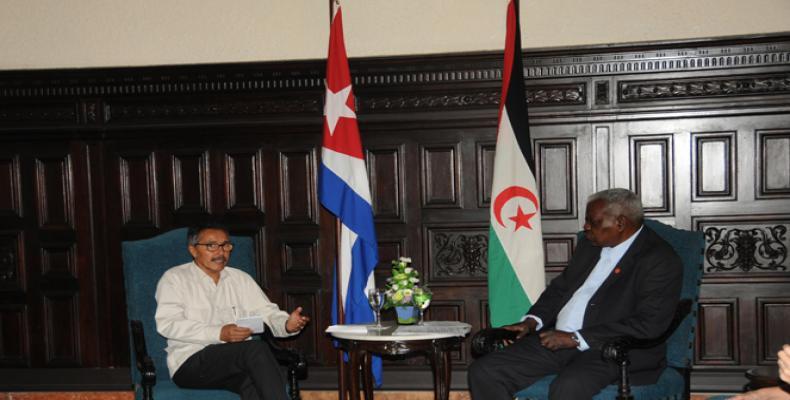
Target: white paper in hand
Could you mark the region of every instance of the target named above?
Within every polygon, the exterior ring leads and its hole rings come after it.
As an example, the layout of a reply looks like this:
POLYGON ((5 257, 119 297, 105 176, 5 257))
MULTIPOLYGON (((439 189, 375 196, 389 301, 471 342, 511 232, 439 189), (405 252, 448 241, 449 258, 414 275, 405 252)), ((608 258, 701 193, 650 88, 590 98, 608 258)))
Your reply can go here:
POLYGON ((237 327, 245 327, 251 329, 254 334, 262 333, 264 330, 264 324, 262 316, 252 316, 248 317, 239 318, 236 322, 237 327))

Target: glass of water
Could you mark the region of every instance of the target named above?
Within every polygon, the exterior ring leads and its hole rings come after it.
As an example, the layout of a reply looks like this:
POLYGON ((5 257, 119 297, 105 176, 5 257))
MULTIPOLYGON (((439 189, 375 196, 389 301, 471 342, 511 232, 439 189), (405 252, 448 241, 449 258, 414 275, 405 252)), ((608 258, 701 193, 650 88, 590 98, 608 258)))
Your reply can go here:
POLYGON ((385 294, 384 290, 376 288, 372 288, 367 290, 367 295, 368 301, 370 305, 373 309, 375 313, 376 321, 375 329, 382 329, 383 327, 381 323, 381 310, 384 304, 385 300, 385 294))

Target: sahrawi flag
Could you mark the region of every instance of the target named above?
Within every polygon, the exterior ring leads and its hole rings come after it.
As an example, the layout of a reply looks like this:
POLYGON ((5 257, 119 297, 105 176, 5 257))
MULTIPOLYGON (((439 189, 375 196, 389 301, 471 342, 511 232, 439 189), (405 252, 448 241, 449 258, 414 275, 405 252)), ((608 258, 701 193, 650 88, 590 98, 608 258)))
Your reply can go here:
POLYGON ((510 0, 507 11, 507 28, 504 59, 502 96, 499 113, 498 133, 495 157, 490 222, 488 269, 490 318, 492 326, 500 326, 517 322, 527 313, 545 287, 544 266, 539 198, 537 192, 530 140, 525 92, 517 0, 510 0))
MULTIPOLYGON (((375 287, 373 271, 378 261, 377 247, 370 192, 355 111, 355 104, 343 35, 342 14, 339 4, 335 9, 330 29, 330 33, 326 77, 326 90, 324 112, 322 160, 319 175, 319 201, 341 222, 340 253, 337 260, 345 324, 374 322, 374 315, 366 296, 367 288, 375 287)), ((381 361, 379 357, 373 357, 373 371, 377 386, 381 385, 381 361)), ((332 313, 332 324, 338 322, 337 296, 333 296, 332 313)))

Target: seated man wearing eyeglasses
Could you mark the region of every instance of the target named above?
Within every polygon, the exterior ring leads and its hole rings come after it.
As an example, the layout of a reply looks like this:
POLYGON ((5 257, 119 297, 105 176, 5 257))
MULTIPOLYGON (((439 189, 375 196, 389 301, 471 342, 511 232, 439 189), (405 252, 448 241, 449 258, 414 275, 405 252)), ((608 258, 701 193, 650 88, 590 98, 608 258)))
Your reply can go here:
POLYGON ((233 249, 227 229, 220 225, 211 223, 189 229, 187 234, 188 250, 193 258, 192 262, 168 269, 158 283, 156 293, 157 307, 155 316, 157 331, 167 339, 167 364, 172 379, 180 388, 225 389, 238 393, 242 399, 286 399, 286 382, 276 360, 265 343, 257 340, 248 340, 253 332, 250 328, 237 326, 235 322, 241 317, 260 316, 275 336, 281 337, 294 335, 302 330, 309 318, 301 314, 302 308, 298 307, 289 314, 270 301, 252 277, 238 269, 225 266, 233 249))

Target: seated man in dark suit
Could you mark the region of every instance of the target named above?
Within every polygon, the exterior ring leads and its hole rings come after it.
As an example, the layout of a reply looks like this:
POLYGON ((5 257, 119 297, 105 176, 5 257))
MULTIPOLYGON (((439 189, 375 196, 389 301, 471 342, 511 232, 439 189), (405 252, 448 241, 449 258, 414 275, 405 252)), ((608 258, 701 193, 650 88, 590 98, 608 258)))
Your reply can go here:
POLYGON ((188 250, 193 258, 192 262, 171 268, 161 277, 156 290, 157 308, 155 318, 158 332, 167 339, 167 365, 173 381, 178 387, 204 389, 226 389, 240 394, 242 400, 274 399, 287 400, 285 379, 276 360, 264 341, 249 340, 253 331, 247 327, 237 326, 235 322, 241 317, 259 316, 277 337, 293 335, 301 331, 310 318, 302 315, 300 306, 288 315, 269 300, 252 277, 238 269, 226 266, 233 248, 227 229, 214 223, 188 229, 188 250))
MULTIPOLYGON (((475 361, 470 368, 468 378, 473 399, 482 400, 511 399, 514 393, 551 374, 558 375, 549 388, 550 399, 588 400, 618 377, 618 367, 602 360, 600 348, 605 340, 616 336, 631 335, 640 338, 658 337, 669 325, 679 298, 682 284, 682 262, 668 244, 642 223, 643 215, 641 201, 634 193, 624 189, 610 189, 591 195, 587 204, 584 228, 586 240, 580 243, 567 268, 552 281, 522 321, 504 328, 518 332, 516 341, 501 351, 491 353, 475 361)), ((632 384, 648 384, 656 381, 665 365, 665 345, 650 349, 631 351, 632 384)))

